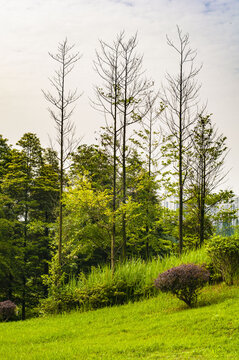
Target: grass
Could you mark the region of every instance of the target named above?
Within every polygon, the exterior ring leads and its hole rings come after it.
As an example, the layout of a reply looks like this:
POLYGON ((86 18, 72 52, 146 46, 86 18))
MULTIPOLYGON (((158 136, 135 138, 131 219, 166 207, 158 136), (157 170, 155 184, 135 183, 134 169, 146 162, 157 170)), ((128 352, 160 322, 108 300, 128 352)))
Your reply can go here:
MULTIPOLYGON (((158 274, 169 269, 170 268, 185 263, 191 263, 202 264, 208 262, 208 258, 205 249, 203 248, 197 250, 192 250, 181 255, 181 257, 171 255, 162 259, 158 258, 152 260, 148 262, 146 262, 140 259, 133 259, 123 264, 117 264, 114 276, 114 281, 122 280, 129 284, 135 284, 139 288, 144 288, 151 285, 158 274)), ((87 276, 83 275, 77 280, 75 278, 71 279, 69 283, 64 286, 70 290, 92 288, 95 286, 105 284, 112 284, 113 279, 111 270, 109 266, 102 266, 104 267, 93 268, 87 276)))
POLYGON ((33 319, 22 322, 0 324, 0 360, 26 360, 70 360, 74 359, 81 360, 135 360, 141 359, 146 360, 167 359, 171 360, 192 359, 229 359, 234 360, 239 358, 239 292, 237 286, 228 287, 223 284, 211 286, 204 289, 200 298, 198 307, 190 310, 181 302, 170 295, 160 294, 156 297, 136 303, 117 307, 108 308, 82 313, 72 312, 72 313, 37 319, 33 319))

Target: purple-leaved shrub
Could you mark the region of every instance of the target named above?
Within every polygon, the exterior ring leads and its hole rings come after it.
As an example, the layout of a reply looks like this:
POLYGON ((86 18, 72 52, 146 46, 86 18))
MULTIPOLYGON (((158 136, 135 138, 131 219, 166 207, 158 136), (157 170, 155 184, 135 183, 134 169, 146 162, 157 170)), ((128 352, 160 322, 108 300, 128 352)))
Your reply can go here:
POLYGON ((0 303, 0 319, 3 321, 7 321, 11 319, 16 313, 16 306, 12 301, 8 300, 1 302, 0 303))
POLYGON ((196 304, 199 290, 208 282, 209 278, 209 273, 204 266, 201 266, 193 264, 184 264, 172 268, 160 274, 155 281, 155 287, 164 292, 170 292, 175 295, 181 300, 184 301, 190 308, 196 304))

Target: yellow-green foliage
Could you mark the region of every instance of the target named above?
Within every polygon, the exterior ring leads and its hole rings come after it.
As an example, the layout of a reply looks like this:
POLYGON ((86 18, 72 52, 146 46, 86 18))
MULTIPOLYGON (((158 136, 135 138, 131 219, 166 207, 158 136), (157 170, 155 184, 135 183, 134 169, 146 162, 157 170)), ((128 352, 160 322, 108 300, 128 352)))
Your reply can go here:
POLYGON ((235 235, 236 236, 225 237, 219 236, 215 236, 211 238, 207 245, 206 249, 209 256, 215 269, 221 274, 226 283, 230 285, 233 284, 233 279, 239 272, 239 236, 235 235))

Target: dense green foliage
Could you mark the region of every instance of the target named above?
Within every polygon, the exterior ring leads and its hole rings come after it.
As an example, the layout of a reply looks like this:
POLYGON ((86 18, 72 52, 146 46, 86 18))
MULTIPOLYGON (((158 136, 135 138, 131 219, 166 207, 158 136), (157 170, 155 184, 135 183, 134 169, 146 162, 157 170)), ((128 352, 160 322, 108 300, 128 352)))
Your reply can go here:
POLYGON ((40 298, 46 295, 47 288, 42 283, 41 275, 48 273, 48 262, 51 258, 50 251, 50 231, 52 227, 52 223, 56 220, 56 200, 58 197, 58 178, 56 156, 51 150, 43 150, 38 139, 35 134, 27 133, 22 137, 18 143, 19 149, 5 150, 11 152, 8 157, 8 161, 4 166, 3 170, 5 174, 2 178, 0 190, 0 256, 1 262, 0 279, 1 285, 0 299, 4 300, 8 299, 12 300, 21 306, 22 319, 26 317, 26 310, 36 306, 40 298))
POLYGON ((40 314, 59 313, 77 308, 82 310, 86 310, 121 304, 131 301, 135 301, 152 296, 156 296, 158 292, 154 285, 154 281, 159 273, 181 264, 194 262, 199 264, 208 263, 208 259, 204 248, 196 251, 194 250, 184 254, 181 258, 172 255, 162 259, 158 258, 147 262, 139 259, 128 261, 122 264, 118 264, 113 275, 109 266, 105 266, 96 268, 93 267, 88 275, 81 273, 78 279, 72 277, 62 288, 56 287, 52 287, 52 291, 49 297, 41 302, 40 310, 40 314))
MULTIPOLYGON (((39 140, 35 134, 27 133, 19 140, 17 149, 7 145, 7 140, 1 137, 1 158, 0 169, 2 176, 0 186, 0 301, 11 300, 17 304, 22 318, 34 314, 40 300, 50 295, 49 300, 45 300, 55 312, 78 307, 93 308, 136 300, 154 293, 153 281, 161 270, 160 264, 145 282, 144 266, 140 259, 167 258, 169 254, 176 254, 178 250, 177 212, 163 207, 159 193, 161 184, 152 172, 150 176, 147 170, 148 163, 135 148, 127 158, 127 187, 128 201, 124 204, 118 200, 116 212, 112 212, 112 179, 111 175, 112 157, 105 147, 81 145, 72 157, 71 169, 65 176, 65 191, 63 199, 63 228, 62 261, 60 272, 56 251, 58 240, 58 227, 57 223, 59 192, 59 172, 57 153, 49 149, 42 149, 39 140), (115 226, 115 274, 112 283, 98 282, 91 287, 83 286, 93 274, 101 270, 92 270, 92 267, 104 266, 108 267, 111 259, 111 240, 113 215, 115 226), (122 241, 122 213, 126 215, 127 257, 136 259, 142 268, 135 280, 130 283, 126 277, 117 276, 123 268, 135 262, 123 264, 120 268, 122 241), (73 279, 78 279, 78 293, 65 288, 73 279), (55 299, 60 303, 55 305, 55 299)), ((198 244, 198 238, 193 230, 194 219, 189 213, 185 219, 185 249, 195 248, 198 244)))
POLYGON ((212 237, 208 243, 206 248, 212 263, 216 271, 220 273, 225 281, 229 285, 233 285, 233 279, 239 272, 239 237, 235 235, 235 236, 228 237, 216 236, 212 237))
MULTIPOLYGON (((156 291, 152 283, 162 269, 162 265, 174 259, 171 267, 180 265, 185 251, 197 249, 220 228, 221 233, 234 231, 231 223, 237 211, 231 208, 234 196, 232 190, 214 192, 223 177, 223 165, 227 151, 226 138, 222 135, 218 136, 209 116, 189 110, 200 87, 193 80, 199 70, 193 64, 195 56, 190 57, 191 50, 186 51, 189 37, 178 28, 178 41, 185 46, 178 48, 178 52, 185 55, 181 60, 180 77, 167 75, 172 92, 163 103, 158 91, 154 89, 154 82, 143 77, 143 56, 137 53, 137 34, 128 38, 124 31, 118 34, 112 45, 100 40, 100 50, 96 51, 95 69, 101 83, 95 87, 95 99, 91 99, 94 107, 104 113, 106 122, 99 135, 98 144, 80 144, 74 136, 74 125, 71 121, 72 105, 78 98, 75 91, 65 91, 65 79, 80 57, 78 52, 72 53, 67 39, 59 44, 57 55, 49 55, 61 66, 50 80, 53 92, 43 92, 50 105, 49 112, 55 122, 57 133, 56 142, 59 146, 59 154, 52 149, 43 149, 37 136, 29 132, 24 134, 14 147, 0 135, 0 301, 12 300, 17 306, 22 319, 35 315, 40 302, 43 312, 60 312, 78 307, 88 309, 123 303, 152 295, 156 291), (182 68, 187 58, 193 67, 186 77, 182 68), (168 133, 160 127, 163 116, 168 124, 168 133), (90 280, 99 277, 97 281, 90 285, 90 280), (169 204, 171 194, 174 210, 169 204), (106 282, 103 276, 109 274, 106 282), (177 111, 177 102, 181 110, 177 111)), ((214 276, 219 270, 228 283, 239 266, 234 260, 229 267, 229 260, 220 261, 220 267, 213 258, 224 258, 216 255, 218 250, 210 246, 212 260, 209 266, 214 276)), ((168 44, 177 50, 173 43, 168 37, 168 44)), ((231 251, 228 259, 234 259, 231 251)))
POLYGON ((193 359, 198 360, 236 360, 239 355, 239 333, 238 328, 239 296, 238 287, 234 286, 217 285, 203 289, 197 308, 190 309, 177 299, 161 293, 155 298, 132 304, 82 313, 77 312, 44 318, 32 319, 25 322, 0 324, 0 358, 6 360, 39 360, 43 359, 54 360, 58 359, 79 360, 150 360, 154 359, 185 360, 193 359))
POLYGON ((214 195, 215 188, 220 184, 223 174, 223 165, 227 153, 226 138, 223 134, 218 135, 214 125, 212 123, 210 115, 204 116, 200 114, 195 124, 191 134, 191 141, 193 142, 193 146, 187 154, 188 161, 190 162, 189 174, 186 185, 186 191, 187 195, 190 199, 189 203, 187 207, 190 212, 195 218, 195 229, 199 239, 199 245, 202 245, 205 239, 212 235, 212 228, 208 214, 210 210, 210 201, 214 207, 217 203, 221 203, 225 197, 228 202, 233 195, 228 191, 221 191, 219 196, 214 195), (213 197, 214 202, 211 201, 213 197))

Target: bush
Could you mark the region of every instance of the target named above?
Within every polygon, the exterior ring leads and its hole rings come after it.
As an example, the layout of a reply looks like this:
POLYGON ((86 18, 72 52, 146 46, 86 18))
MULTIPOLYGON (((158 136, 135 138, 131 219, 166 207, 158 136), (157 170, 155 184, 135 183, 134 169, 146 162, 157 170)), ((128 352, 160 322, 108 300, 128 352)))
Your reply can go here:
POLYGON ((121 305, 128 302, 133 299, 138 300, 144 297, 148 297, 153 294, 154 290, 153 281, 151 285, 142 290, 137 288, 134 284, 130 285, 121 280, 108 284, 99 284, 89 288, 69 290, 63 289, 57 293, 42 301, 40 307, 39 311, 41 315, 50 314, 56 314, 76 309, 84 311, 115 305, 121 305))
POLYGON ((120 305, 131 301, 133 302, 142 299, 157 295, 157 290, 154 285, 154 280, 158 273, 166 270, 183 262, 191 263, 195 262, 197 263, 208 262, 206 251, 202 248, 188 252, 183 254, 180 258, 174 255, 165 257, 164 259, 156 258, 151 261, 147 262, 140 259, 132 259, 122 264, 118 263, 113 276, 110 266, 96 267, 92 267, 90 274, 81 273, 77 278, 73 276, 65 283, 61 287, 53 285, 56 281, 47 282, 49 289, 49 298, 42 300, 38 310, 41 315, 59 313, 76 309, 81 311, 99 308, 106 306, 120 305))
POLYGON ((5 300, 7 301, 0 302, 0 318, 2 321, 6 321, 10 320, 15 316, 16 312, 16 308, 17 308, 15 304, 11 301, 9 300, 5 300))
POLYGON ((189 307, 191 307, 196 304, 199 290, 208 282, 209 278, 209 272, 205 268, 205 267, 193 264, 184 264, 172 268, 160 274, 155 281, 155 286, 163 292, 170 292, 175 295, 181 300, 185 302, 189 307))
POLYGON ((224 237, 220 236, 215 236, 211 238, 206 247, 207 252, 216 271, 220 273, 224 281, 229 285, 233 285, 233 277, 237 275, 239 271, 239 236, 224 237))
POLYGON ((73 310, 78 308, 79 303, 74 293, 63 290, 61 292, 59 289, 59 292, 52 295, 45 299, 41 300, 38 310, 38 313, 43 316, 50 314, 57 314, 62 313, 73 310))
POLYGON ((224 281, 223 280, 221 273, 218 272, 215 268, 211 260, 208 264, 205 264, 205 267, 208 271, 210 275, 209 278, 209 284, 218 284, 224 281))

